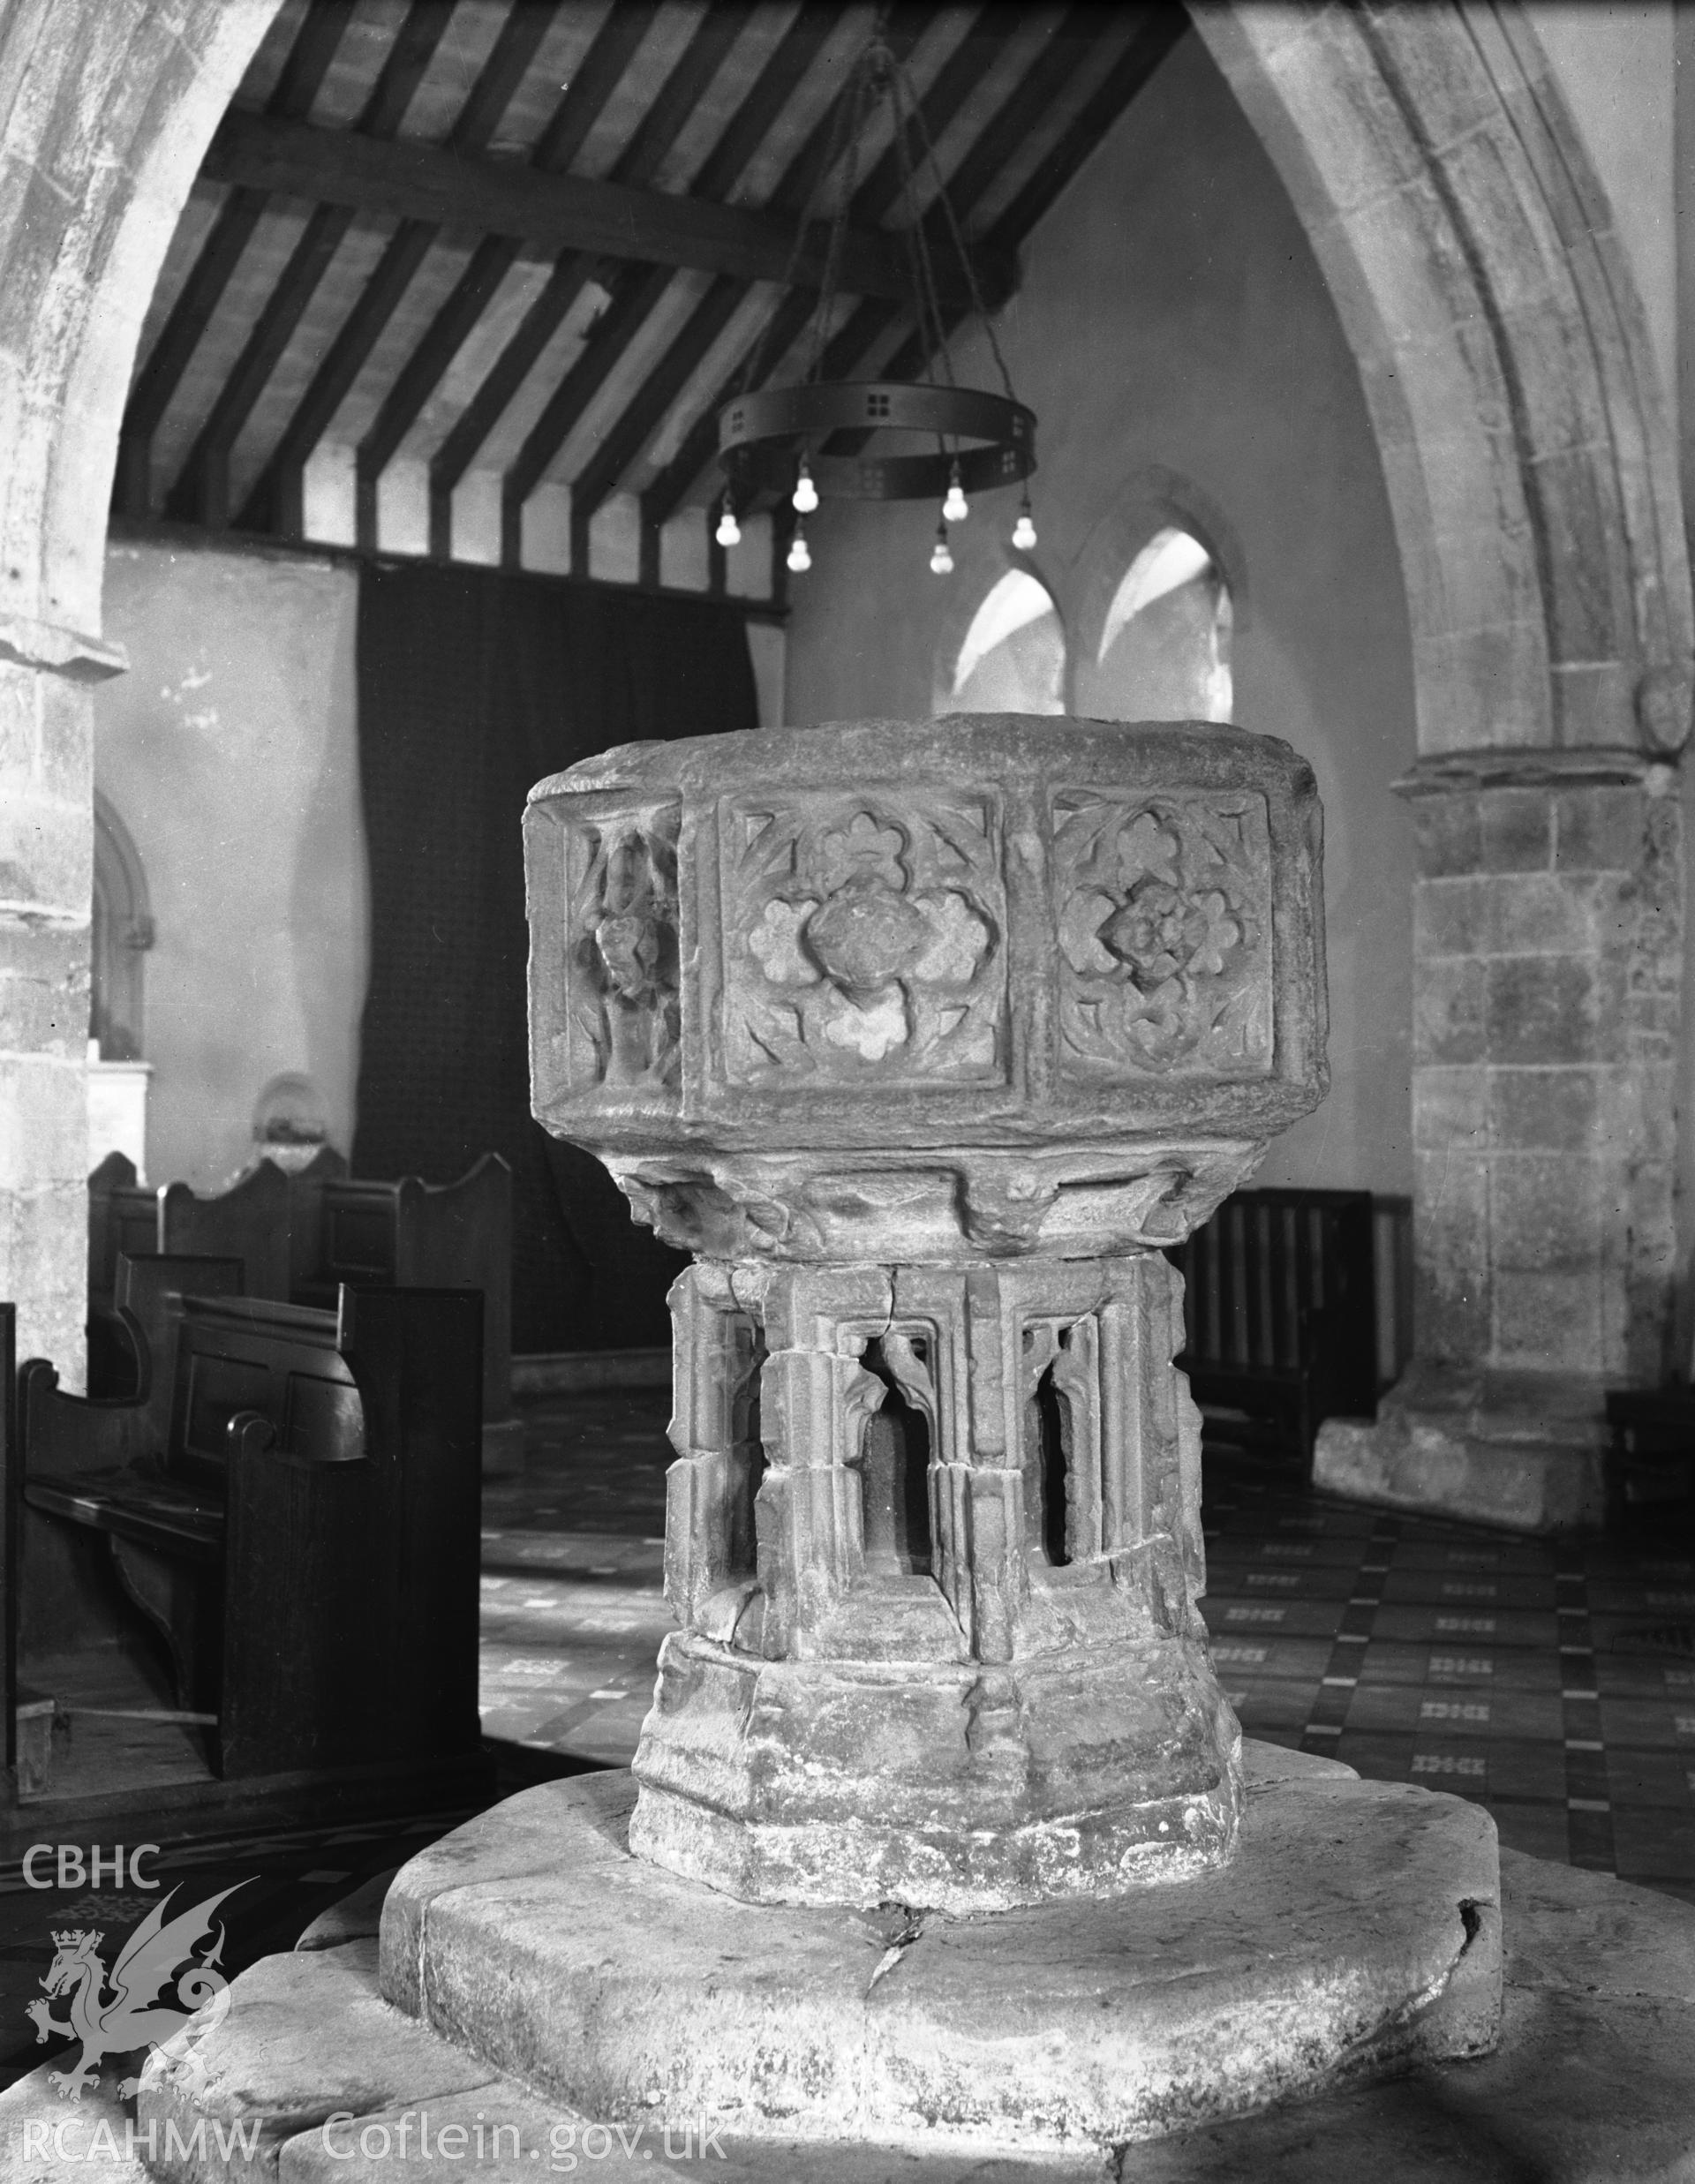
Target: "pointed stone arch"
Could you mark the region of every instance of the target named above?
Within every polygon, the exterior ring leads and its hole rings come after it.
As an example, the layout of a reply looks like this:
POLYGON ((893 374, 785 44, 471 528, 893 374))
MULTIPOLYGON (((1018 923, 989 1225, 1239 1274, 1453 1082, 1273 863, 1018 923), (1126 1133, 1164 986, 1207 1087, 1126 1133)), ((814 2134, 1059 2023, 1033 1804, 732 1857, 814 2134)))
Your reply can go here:
POLYGON ((1382 460, 1412 615, 1420 754, 1519 747, 1634 746, 1639 708, 1664 707, 1669 675, 1686 712, 1692 619, 1674 434, 1637 290, 1604 196, 1527 19, 1513 8, 1233 8, 1198 0, 1193 19, 1280 172, 1324 272, 1357 361, 1382 460))
POLYGON ((1606 1429, 1600 1395, 1608 1382, 1658 1379, 1668 1363, 1676 1257, 1671 1116, 1678 1053, 1684 876, 1673 757, 1690 731, 1691 607, 1674 429, 1637 288, 1608 204, 1526 13, 1512 5, 1235 8, 1192 0, 1194 22, 1279 170, 1323 270, 1357 362, 1382 463, 1410 614, 1420 760, 1397 788, 1413 800, 1420 861, 1414 915, 1413 1116, 1418 1357, 1375 1427, 1325 1427, 1318 1476, 1369 1498, 1541 1527, 1592 1518, 1606 1429))
POLYGON ((93 854, 91 683, 124 663, 99 636, 102 568, 117 429, 143 315, 173 229, 212 133, 280 0, 15 0, 0 12, 0 442, 7 452, 0 471, 0 1040, 10 1054, 0 1100, 0 1136, 18 1148, 0 1210, 0 1294, 19 1299, 20 1351, 54 1357, 74 1385, 82 1349, 87 1209, 86 1059, 93 854))

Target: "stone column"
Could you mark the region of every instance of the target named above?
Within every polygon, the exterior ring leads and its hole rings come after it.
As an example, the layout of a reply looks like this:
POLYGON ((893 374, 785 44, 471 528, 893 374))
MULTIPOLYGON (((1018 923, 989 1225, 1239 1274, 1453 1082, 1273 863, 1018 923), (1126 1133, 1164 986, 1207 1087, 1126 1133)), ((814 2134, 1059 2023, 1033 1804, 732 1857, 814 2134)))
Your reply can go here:
POLYGON ((1373 1499, 1539 1529, 1597 1517, 1607 1386, 1658 1382, 1672 1361, 1676 1073, 1682 959, 1682 825, 1675 772, 1644 752, 1593 749, 1465 754, 1425 761, 1398 787, 1413 803, 1420 853, 1414 923, 1415 1362, 1370 1427, 1332 1421, 1320 1434, 1319 1482, 1373 1499))
POLYGON ((1253 1171, 1268 1137, 1323 1096, 1318 807, 1310 769, 1285 745, 1227 727, 1126 727, 994 715, 921 724, 875 722, 629 747, 540 785, 526 816, 535 1111, 604 1160, 643 1218, 697 1260, 674 1288, 675 1397, 667 1540, 667 1591, 678 1616, 637 1756, 632 1851, 755 1902, 912 1902, 972 1912, 1194 1875, 1231 1857, 1241 1815, 1240 1734, 1213 1676, 1202 1620, 1199 1418, 1171 1359, 1182 1339, 1181 1283, 1164 1254, 1253 1171))
POLYGON ((0 1294, 19 1302, 19 1355, 48 1355, 59 1362, 67 1386, 80 1387, 87 1310, 87 1095, 92 850, 92 678, 122 664, 99 643, 0 616, 0 1294))
POLYGON ((52 1357, 72 1384, 80 1384, 87 1274, 86 1051, 92 851, 91 682, 122 669, 122 655, 98 637, 106 524, 117 432, 141 322, 173 229, 207 141, 278 2, 275 0, 11 0, 0 10, 0 1294, 19 1302, 20 1352, 52 1357))

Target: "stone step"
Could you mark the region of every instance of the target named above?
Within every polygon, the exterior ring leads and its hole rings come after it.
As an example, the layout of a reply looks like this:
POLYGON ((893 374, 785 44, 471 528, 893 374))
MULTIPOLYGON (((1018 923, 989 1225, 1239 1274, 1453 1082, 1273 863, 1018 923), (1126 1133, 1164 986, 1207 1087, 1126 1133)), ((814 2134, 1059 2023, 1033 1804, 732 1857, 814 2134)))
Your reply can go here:
POLYGON ((1503 2184, 1529 2175, 1570 2184, 1632 2184, 1695 2173, 1695 1908, 1605 1877, 1504 1851, 1500 1854, 1506 1977, 1503 2037, 1495 2054, 1462 2062, 1418 2064, 1402 2075, 1118 2150, 1060 2158, 719 2138, 704 2145, 674 2119, 668 2155, 660 2120, 604 2128, 485 2062, 383 2001, 371 1936, 264 1960, 233 1982, 222 2016, 208 2011, 183 2054, 150 2062, 134 2115, 118 2100, 117 2069, 76 2105, 58 2098, 45 2067, 0 2095, 0 2175, 17 2184, 513 2184, 547 2177, 721 2180, 729 2184, 1069 2184, 1118 2176, 1142 2184, 1254 2184, 1284 2176, 1309 2184, 1503 2184))

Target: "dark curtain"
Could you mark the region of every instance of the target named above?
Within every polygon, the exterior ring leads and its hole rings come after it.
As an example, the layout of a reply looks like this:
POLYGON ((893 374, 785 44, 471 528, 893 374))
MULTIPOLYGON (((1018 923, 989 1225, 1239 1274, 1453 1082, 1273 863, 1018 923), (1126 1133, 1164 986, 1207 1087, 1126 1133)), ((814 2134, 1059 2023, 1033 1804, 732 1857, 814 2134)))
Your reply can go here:
POLYGON ((371 871, 372 981, 363 1018, 354 1173, 450 1181, 487 1149, 501 1152, 514 1168, 514 1347, 520 1352, 649 1345, 668 1338, 664 1292, 685 1260, 633 1224, 626 1203, 595 1160, 548 1137, 530 1116, 525 982, 527 947, 520 827, 526 792, 539 779, 611 745, 757 726, 757 704, 743 620, 732 606, 462 567, 368 566, 360 583, 358 655, 360 771, 371 871))

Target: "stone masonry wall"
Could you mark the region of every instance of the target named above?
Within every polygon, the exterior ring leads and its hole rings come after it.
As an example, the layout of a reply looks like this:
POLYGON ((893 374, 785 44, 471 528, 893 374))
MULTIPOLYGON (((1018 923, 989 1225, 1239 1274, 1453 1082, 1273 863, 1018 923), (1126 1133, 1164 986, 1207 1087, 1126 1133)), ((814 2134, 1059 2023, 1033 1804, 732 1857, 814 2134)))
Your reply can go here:
POLYGON ((1666 1359, 1673 1272, 1674 1089, 1682 957, 1681 820, 1673 773, 1618 753, 1614 779, 1566 778, 1535 783, 1414 782, 1420 870, 1415 891, 1414 1152, 1420 1241, 1417 1307, 1419 1352, 1431 1361, 1599 1374, 1611 1379, 1658 1379, 1666 1359))

